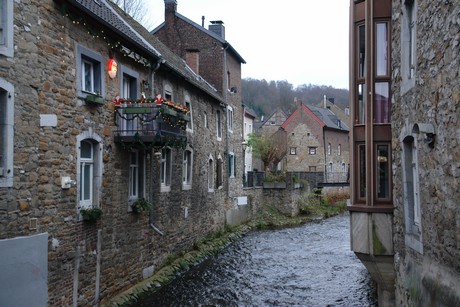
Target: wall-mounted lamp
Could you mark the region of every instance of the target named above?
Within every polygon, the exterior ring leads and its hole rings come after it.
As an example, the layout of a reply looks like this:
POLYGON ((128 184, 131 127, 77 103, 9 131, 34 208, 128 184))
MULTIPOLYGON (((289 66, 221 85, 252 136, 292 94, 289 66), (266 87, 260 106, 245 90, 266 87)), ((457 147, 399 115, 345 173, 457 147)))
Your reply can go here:
POLYGON ((248 145, 249 144, 245 141, 242 142, 242 147, 244 153, 246 150, 248 145))
POLYGON ((114 79, 116 77, 117 73, 117 62, 112 58, 110 59, 109 60, 107 66, 109 78, 114 79))
POLYGON ((413 125, 412 133, 417 134, 421 134, 419 133, 425 134, 424 141, 424 143, 428 145, 430 148, 434 148, 435 136, 435 130, 433 125, 428 123, 417 123, 413 125))

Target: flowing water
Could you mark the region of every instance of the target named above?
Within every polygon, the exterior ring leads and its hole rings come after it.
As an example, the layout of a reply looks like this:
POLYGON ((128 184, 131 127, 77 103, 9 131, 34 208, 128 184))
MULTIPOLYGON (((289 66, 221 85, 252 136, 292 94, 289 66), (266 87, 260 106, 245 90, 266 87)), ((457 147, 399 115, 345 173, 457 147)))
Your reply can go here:
POLYGON ((375 290, 372 286, 368 272, 350 249, 349 236, 349 216, 345 214, 317 222, 311 223, 298 227, 279 230, 261 231, 252 232, 230 246, 213 258, 190 271, 142 302, 139 306, 377 306, 375 290))

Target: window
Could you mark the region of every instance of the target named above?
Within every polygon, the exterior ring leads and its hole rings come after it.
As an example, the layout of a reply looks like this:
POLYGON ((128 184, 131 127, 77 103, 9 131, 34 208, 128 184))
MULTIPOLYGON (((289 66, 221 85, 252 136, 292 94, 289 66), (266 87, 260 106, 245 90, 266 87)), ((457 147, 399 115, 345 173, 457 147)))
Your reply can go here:
POLYGON ((316 155, 316 147, 309 147, 309 154, 312 155, 316 155))
POLYGON ((166 84, 164 87, 164 99, 168 101, 172 101, 173 99, 173 93, 172 86, 170 84, 166 84))
POLYGON ((329 170, 328 168, 329 173, 333 173, 333 162, 329 162, 329 170))
POLYGON ((172 162, 172 158, 171 156, 172 152, 170 148, 167 147, 162 149, 161 156, 160 175, 161 189, 160 187, 161 192, 169 192, 170 190, 171 182, 172 162))
POLYGON ((182 176, 182 189, 187 190, 191 189, 192 185, 192 181, 193 161, 193 154, 191 150, 192 149, 187 148, 183 153, 183 157, 182 176))
POLYGON ((208 192, 210 192, 214 191, 214 162, 212 156, 210 156, 208 160, 208 192))
POLYGON ((190 101, 190 97, 186 96, 185 99, 185 105, 188 109, 189 110, 190 120, 186 125, 186 129, 189 131, 193 131, 193 112, 192 105, 190 101))
MULTIPOLYGON (((121 66, 121 73, 120 84, 121 94, 120 92, 122 98, 134 100, 138 98, 138 82, 139 74, 136 72, 124 66, 121 66)), ((143 130, 139 125, 139 119, 137 114, 125 114, 124 116, 126 119, 122 121, 122 130, 127 132, 129 134, 133 134, 139 130, 143 130)))
POLYGON ((206 128, 210 127, 208 125, 208 120, 207 113, 205 110, 203 116, 204 127, 206 128))
POLYGON ((0 187, 13 187, 13 169, 14 147, 14 86, 0 77, 0 187))
POLYGON ((358 198, 363 199, 365 199, 366 195, 366 158, 365 145, 363 144, 359 144, 358 147, 358 190, 359 188, 358 198))
POLYGON ((389 123, 390 119, 390 103, 389 82, 375 82, 374 115, 374 123, 389 123))
POLYGON ((290 154, 292 155, 296 155, 296 147, 291 147, 290 150, 290 154))
POLYGON ((347 176, 347 168, 345 162, 342 162, 341 166, 342 176, 347 176))
POLYGON ((376 25, 376 72, 377 76, 388 76, 389 68, 389 47, 388 40, 389 36, 388 27, 388 22, 378 22, 376 25))
POLYGON ((129 202, 135 201, 140 198, 145 198, 145 162, 143 152, 136 150, 132 150, 130 153, 130 157, 129 180, 129 187, 128 198, 129 202))
POLYGON ((407 245, 420 253, 423 253, 421 221, 420 195, 417 144, 417 138, 413 136, 406 136, 403 141, 402 165, 403 175, 404 208, 405 222, 406 236, 405 240, 407 245))
POLYGON ((220 140, 221 140, 222 136, 221 119, 221 114, 220 110, 217 110, 216 113, 216 127, 217 139, 220 140))
POLYGON ((232 152, 231 151, 228 155, 228 177, 232 178, 236 177, 236 158, 234 153, 232 152))
POLYGON ((14 53, 13 31, 13 22, 14 18, 13 7, 13 0, 0 0, 0 54, 9 57, 13 57, 14 53))
POLYGON ((401 77, 402 81, 401 86, 401 94, 405 93, 411 88, 415 86, 416 62, 417 51, 416 44, 417 20, 417 0, 405 0, 402 8, 402 12, 401 41, 401 77))
POLYGON ((340 157, 341 153, 341 144, 339 144, 338 147, 337 151, 338 149, 338 154, 340 157))
POLYGON ((222 172, 223 166, 223 160, 221 156, 219 155, 217 160, 216 171, 216 187, 217 189, 222 187, 223 183, 223 176, 222 172))
POLYGON ((85 132, 78 136, 77 137, 77 151, 78 155, 77 160, 77 176, 78 202, 78 209, 91 208, 95 208, 99 207, 101 195, 102 179, 102 156, 101 143, 102 139, 97 135, 91 132, 85 132))
POLYGON ((356 92, 357 90, 357 99, 355 103, 357 104, 356 109, 357 110, 356 114, 355 123, 358 124, 365 124, 366 88, 365 80, 367 71, 366 70, 366 56, 365 52, 366 46, 366 32, 365 26, 362 24, 357 27, 357 51, 356 60, 358 64, 357 71, 358 69, 358 82, 356 92))
POLYGON ((229 132, 233 132, 233 108, 230 106, 228 106, 227 109, 227 123, 229 132))
POLYGON ((331 155, 331 143, 328 143, 327 148, 327 155, 331 155))
POLYGON ((376 149, 377 159, 376 171, 377 177, 376 175, 377 183, 377 199, 384 200, 390 200, 390 172, 389 149, 389 145, 382 145, 378 144, 376 149))
POLYGON ((366 85, 364 84, 359 84, 358 87, 358 104, 357 111, 358 109, 357 115, 356 124, 364 124, 366 118, 365 113, 366 107, 366 85))
POLYGON ((358 25, 358 78, 360 79, 364 79, 366 74, 365 50, 365 27, 364 25, 360 25, 359 27, 358 25))
POLYGON ((84 47, 78 44, 77 49, 77 75, 79 82, 77 82, 77 86, 78 96, 84 98, 89 94, 98 94, 103 96, 105 91, 105 82, 103 70, 103 57, 99 54, 84 47))

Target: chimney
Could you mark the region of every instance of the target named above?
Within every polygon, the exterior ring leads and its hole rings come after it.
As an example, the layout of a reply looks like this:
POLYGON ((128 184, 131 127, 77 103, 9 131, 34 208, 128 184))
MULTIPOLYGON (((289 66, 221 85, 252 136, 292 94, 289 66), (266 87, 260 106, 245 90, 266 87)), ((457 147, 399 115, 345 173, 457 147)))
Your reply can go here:
POLYGON ((216 34, 222 38, 225 39, 225 27, 223 26, 224 22, 219 20, 217 21, 210 21, 211 25, 209 25, 209 30, 216 34))
POLYGON ((177 10, 177 1, 175 0, 164 0, 165 6, 165 23, 167 19, 168 21, 168 16, 174 17, 177 10))
POLYGON ((186 50, 185 60, 187 65, 197 74, 199 74, 199 50, 195 49, 190 49, 186 50))

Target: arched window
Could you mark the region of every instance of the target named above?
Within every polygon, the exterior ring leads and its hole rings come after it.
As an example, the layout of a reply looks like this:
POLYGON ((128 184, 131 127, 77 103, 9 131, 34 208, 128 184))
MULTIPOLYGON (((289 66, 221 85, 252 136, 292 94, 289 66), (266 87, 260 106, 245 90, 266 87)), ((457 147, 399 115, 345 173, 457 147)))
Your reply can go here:
POLYGON ((78 155, 77 162, 77 178, 78 200, 78 209, 92 208, 96 208, 100 206, 102 182, 102 149, 100 144, 102 140, 97 134, 88 131, 77 136, 77 151, 78 155))

